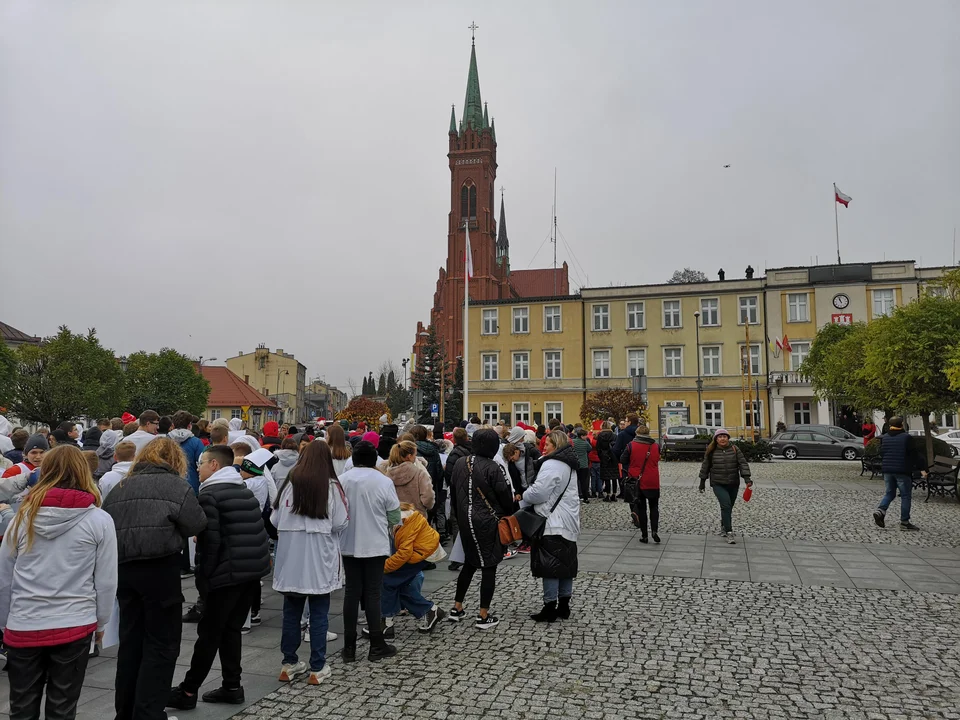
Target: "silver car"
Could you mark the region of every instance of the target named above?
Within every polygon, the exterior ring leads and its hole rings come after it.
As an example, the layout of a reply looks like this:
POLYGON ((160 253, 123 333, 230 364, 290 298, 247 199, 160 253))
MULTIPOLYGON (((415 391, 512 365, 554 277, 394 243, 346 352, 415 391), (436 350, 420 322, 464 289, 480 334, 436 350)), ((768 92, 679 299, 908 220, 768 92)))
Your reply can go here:
POLYGON ((862 439, 858 438, 851 440, 840 439, 816 432, 798 430, 778 433, 772 437, 770 443, 774 454, 782 456, 787 459, 808 458, 817 458, 855 460, 862 456, 864 450, 862 439))

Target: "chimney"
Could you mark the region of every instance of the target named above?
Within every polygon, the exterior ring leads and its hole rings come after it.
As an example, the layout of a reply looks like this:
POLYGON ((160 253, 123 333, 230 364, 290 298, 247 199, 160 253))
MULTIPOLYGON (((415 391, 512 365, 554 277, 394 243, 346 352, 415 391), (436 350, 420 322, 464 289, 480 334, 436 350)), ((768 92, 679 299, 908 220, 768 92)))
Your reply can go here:
POLYGON ((718 273, 719 278, 720 282, 725 280, 725 271, 721 268, 718 273))
POLYGON ((753 266, 748 265, 745 271, 746 277, 746 279, 753 279, 755 270, 751 267, 753 266))

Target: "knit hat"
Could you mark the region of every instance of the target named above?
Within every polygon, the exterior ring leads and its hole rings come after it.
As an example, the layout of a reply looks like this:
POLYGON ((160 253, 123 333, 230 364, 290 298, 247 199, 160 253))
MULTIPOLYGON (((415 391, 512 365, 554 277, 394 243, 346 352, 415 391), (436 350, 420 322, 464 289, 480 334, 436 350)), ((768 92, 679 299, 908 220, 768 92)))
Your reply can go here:
POLYGON ((268 462, 274 456, 268 449, 261 448, 244 457, 240 467, 242 471, 252 475, 259 476, 263 475, 268 462))
POLYGON ((486 458, 491 459, 495 457, 500 447, 500 439, 498 434, 493 429, 480 429, 473 434, 472 441, 472 446, 476 455, 486 458))
POLYGON ((363 434, 362 441, 370 442, 374 447, 374 448, 378 448, 380 439, 380 437, 375 431, 370 431, 363 434))
POLYGON ((729 438, 730 437, 730 433, 724 429, 720 428, 716 430, 714 434, 714 438, 721 436, 719 435, 724 435, 728 437, 729 438))
POLYGON ((269 437, 277 437, 279 434, 279 424, 275 421, 269 421, 263 425, 263 432, 264 436, 269 437))
POLYGON ((386 424, 381 427, 381 437, 387 438, 391 438, 396 440, 398 436, 398 426, 395 424, 386 424))
POLYGON ((360 467, 375 468, 379 457, 374 446, 370 443, 365 441, 361 441, 356 444, 353 450, 354 467, 360 467))
POLYGON ((507 441, 515 444, 523 442, 525 438, 525 429, 519 426, 515 426, 517 427, 512 428, 508 436, 507 441))
POLYGON ((40 434, 31 435, 26 442, 23 449, 23 454, 26 455, 34 449, 40 449, 46 451, 50 449, 47 438, 40 434))
POLYGON ((137 422, 138 418, 132 414, 128 412, 124 412, 121 418, 124 425, 128 424, 132 422, 137 422))

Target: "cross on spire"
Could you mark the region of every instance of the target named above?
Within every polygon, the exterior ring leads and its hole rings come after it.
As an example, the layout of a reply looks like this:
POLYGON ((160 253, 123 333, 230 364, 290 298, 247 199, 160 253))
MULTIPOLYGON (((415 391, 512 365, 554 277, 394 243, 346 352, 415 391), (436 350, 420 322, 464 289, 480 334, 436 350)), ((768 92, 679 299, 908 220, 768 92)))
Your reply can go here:
POLYGON ((468 26, 468 29, 471 29, 472 39, 472 43, 475 44, 475 30, 480 28, 479 27, 475 22, 472 22, 470 26, 468 26))

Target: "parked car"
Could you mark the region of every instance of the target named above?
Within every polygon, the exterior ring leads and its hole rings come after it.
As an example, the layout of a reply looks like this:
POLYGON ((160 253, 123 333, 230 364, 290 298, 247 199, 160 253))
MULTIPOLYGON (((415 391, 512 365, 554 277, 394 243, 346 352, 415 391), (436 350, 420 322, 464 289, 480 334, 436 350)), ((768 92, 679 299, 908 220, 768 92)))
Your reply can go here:
POLYGON ((713 429, 707 426, 699 425, 680 425, 669 428, 663 432, 660 438, 660 449, 662 454, 677 453, 677 455, 697 455, 702 456, 709 442, 713 435, 713 429), (697 440, 698 435, 704 439, 697 440))
POLYGON ((818 458, 856 460, 862 456, 864 448, 862 438, 840 439, 822 433, 805 431, 788 431, 775 434, 770 441, 772 452, 776 455, 780 455, 787 459, 806 458, 818 458))
POLYGON ((950 457, 957 457, 960 452, 960 429, 953 429, 936 436, 939 439, 947 443, 950 447, 951 452, 950 457))
POLYGON ((841 440, 857 439, 862 442, 862 437, 856 435, 839 426, 822 424, 812 424, 804 425, 791 425, 787 427, 787 431, 794 431, 813 432, 825 435, 841 440))

